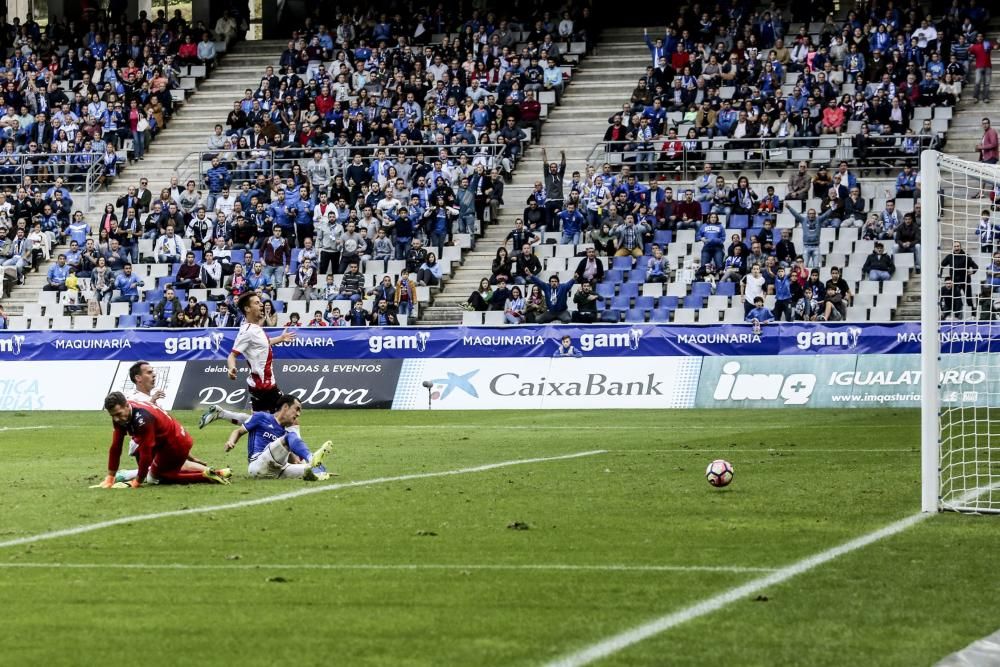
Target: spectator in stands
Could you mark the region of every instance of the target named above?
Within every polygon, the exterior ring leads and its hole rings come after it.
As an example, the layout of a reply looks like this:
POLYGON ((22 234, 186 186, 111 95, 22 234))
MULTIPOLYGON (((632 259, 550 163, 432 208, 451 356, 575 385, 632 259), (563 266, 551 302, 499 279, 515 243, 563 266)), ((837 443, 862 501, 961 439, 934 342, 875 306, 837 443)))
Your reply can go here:
POLYGON ((955 319, 961 319, 963 313, 962 298, 962 294, 960 289, 956 287, 951 277, 948 276, 944 278, 939 297, 939 305, 942 320, 955 319))
POLYGON ((46 285, 41 288, 45 291, 52 291, 61 292, 66 290, 66 280, 69 274, 69 268, 66 262, 66 255, 61 253, 57 256, 57 263, 51 266, 48 271, 46 285))
POLYGON ((862 269, 863 274, 867 277, 868 280, 883 282, 891 279, 895 269, 893 258, 885 253, 884 246, 881 242, 874 243, 874 252, 867 257, 862 269))
POLYGON ((183 311, 183 307, 180 301, 177 297, 173 287, 168 286, 164 291, 163 298, 151 307, 151 314, 153 318, 153 326, 160 327, 175 327, 180 325, 180 315, 183 311))
MULTIPOLYGON (((15 233, 14 239, 5 245, 0 245, 0 267, 14 267, 18 284, 23 284, 25 269, 33 266, 32 253, 35 244, 26 235, 23 227, 19 227, 15 233)), ((6 239, 7 228, 0 226, 0 242, 6 239)))
POLYGON ((710 213, 705 222, 700 225, 694 240, 703 242, 701 253, 701 261, 703 265, 713 262, 717 267, 722 267, 725 259, 724 255, 725 229, 719 221, 719 216, 715 213, 710 213))
POLYGON ((261 257, 264 267, 264 274, 275 288, 283 287, 291 258, 291 250, 287 240, 283 237, 282 228, 278 225, 274 225, 271 237, 265 239, 262 248, 261 257))
POLYGON ((123 272, 116 277, 114 283, 115 289, 119 291, 119 295, 112 299, 113 302, 119 302, 134 303, 138 301, 140 297, 138 287, 143 286, 144 282, 133 273, 133 268, 131 263, 127 263, 124 267, 123 272))
POLYGON ((801 201, 807 199, 812 181, 807 171, 808 165, 803 161, 798 164, 798 170, 790 175, 788 180, 787 187, 786 200, 797 200, 801 201))
POLYGON ((510 280, 513 271, 513 265, 504 246, 500 246, 491 265, 491 274, 490 283, 493 285, 497 284, 502 277, 505 281, 510 280))
POLYGON ((357 300, 353 305, 346 318, 350 326, 368 326, 370 315, 364 308, 362 300, 357 300))
POLYGON ((375 308, 372 312, 370 316, 369 324, 373 326, 398 326, 399 322, 396 313, 389 306, 388 302, 384 299, 379 299, 375 308))
POLYGON ((168 225, 165 235, 159 238, 156 243, 156 253, 158 262, 163 263, 175 263, 180 261, 186 255, 184 243, 181 238, 175 235, 175 230, 172 225, 168 225))
POLYGON ((575 278, 560 284, 558 275, 553 274, 546 285, 533 275, 529 276, 528 280, 540 289, 546 304, 546 311, 536 317, 536 323, 545 324, 557 319, 564 324, 570 322, 571 317, 567 309, 567 301, 568 293, 576 282, 575 278))
POLYGON ((525 301, 521 289, 518 285, 511 288, 510 293, 504 305, 504 321, 508 324, 521 324, 525 322, 525 301))
POLYGON ((984 38, 984 34, 980 32, 975 35, 975 42, 968 48, 968 53, 972 60, 975 69, 973 97, 977 103, 981 100, 986 103, 990 103, 990 88, 992 69, 991 55, 992 43, 984 38))
POLYGON ((753 303, 745 316, 745 321, 758 325, 771 323, 776 319, 775 314, 764 306, 764 299, 761 295, 754 298, 753 303))
MULTIPOLYGON (((575 274, 579 276, 581 284, 586 283, 594 285, 603 281, 605 268, 602 260, 596 256, 596 249, 592 247, 588 247, 585 252, 585 256, 579 261, 575 269, 575 274)), ((523 249, 522 254, 527 260, 518 266, 520 273, 518 277, 523 281, 526 270, 533 274, 537 272, 532 267, 532 263, 523 249)), ((531 257, 535 257, 530 252, 530 245, 527 250, 531 257)))
POLYGON ((196 53, 198 61, 209 69, 214 68, 216 61, 216 47, 208 32, 203 32, 202 39, 198 44, 196 53))
POLYGON ((652 256, 647 264, 646 276, 645 281, 648 283, 666 283, 670 275, 670 269, 669 262, 662 252, 662 250, 659 246, 654 244, 652 248, 652 256))
POLYGON ((776 276, 773 284, 773 288, 775 297, 774 314, 774 319, 780 322, 783 316, 789 322, 794 321, 794 315, 792 305, 792 289, 791 282, 788 272, 784 266, 778 266, 776 270, 776 276))
POLYGON ((462 304, 462 308, 467 311, 475 311, 482 312, 489 309, 489 304, 492 298, 493 292, 490 282, 488 278, 483 278, 476 290, 472 292, 466 302, 462 304))
MULTIPOLYGON (((952 280, 958 299, 954 311, 957 317, 961 315, 962 308, 961 299, 964 294, 970 308, 975 312, 975 298, 971 285, 971 278, 978 271, 979 265, 964 250, 960 242, 956 240, 953 244, 953 251, 942 260, 941 265, 942 272, 948 271, 947 277, 952 280)), ((984 252, 991 253, 993 248, 984 252)))
POLYGON ((803 243, 805 263, 808 268, 818 268, 820 264, 820 255, 819 248, 821 231, 824 221, 832 215, 835 210, 829 209, 818 217, 815 208, 809 208, 804 215, 801 211, 796 211, 790 206, 785 207, 801 227, 803 232, 803 243))
POLYGON ((853 303, 854 297, 853 293, 847 281, 843 279, 841 269, 835 266, 831 268, 831 278, 826 282, 827 292, 827 312, 825 315, 825 321, 839 321, 831 318, 829 311, 831 301, 830 294, 831 287, 837 298, 833 300, 833 304, 839 311, 840 316, 839 320, 846 320, 847 316, 847 307, 853 303))
POLYGON ((623 224, 617 225, 610 231, 615 243, 615 256, 632 256, 634 266, 636 258, 643 256, 644 251, 643 244, 643 235, 651 231, 649 225, 642 223, 637 225, 633 214, 627 214, 623 224))
POLYGON ((977 227, 976 233, 980 241, 981 251, 986 254, 992 254, 995 244, 1000 243, 1000 220, 994 222, 991 217, 992 215, 990 209, 983 209, 981 212, 981 219, 977 227))
POLYGON ((203 288, 204 286, 201 280, 201 268, 196 262, 195 253, 188 251, 185 257, 185 261, 178 269, 175 279, 175 286, 180 289, 203 288))
POLYGON ((353 302, 363 299, 365 291, 364 286, 364 276, 359 271, 359 263, 353 262, 348 265, 347 271, 342 277, 337 300, 349 300, 353 302))
POLYGON ((920 271, 921 247, 920 241, 921 237, 920 227, 915 221, 915 216, 911 213, 906 213, 903 217, 903 222, 896 230, 894 237, 895 245, 894 254, 905 253, 913 253, 915 258, 915 267, 918 273, 920 271))
POLYGON ((576 305, 576 311, 572 313, 572 321, 576 323, 582 323, 589 324, 598 320, 597 301, 601 298, 594 292, 590 282, 582 282, 580 289, 573 297, 573 300, 576 305))
POLYGON ((903 168, 902 172, 897 176, 895 185, 896 199, 903 198, 913 199, 916 189, 916 175, 913 171, 912 165, 906 164, 903 168))
POLYGON ((976 149, 980 154, 980 161, 989 164, 997 164, 1000 153, 1000 139, 996 130, 992 127, 989 118, 983 118, 981 122, 983 130, 983 135, 976 149))

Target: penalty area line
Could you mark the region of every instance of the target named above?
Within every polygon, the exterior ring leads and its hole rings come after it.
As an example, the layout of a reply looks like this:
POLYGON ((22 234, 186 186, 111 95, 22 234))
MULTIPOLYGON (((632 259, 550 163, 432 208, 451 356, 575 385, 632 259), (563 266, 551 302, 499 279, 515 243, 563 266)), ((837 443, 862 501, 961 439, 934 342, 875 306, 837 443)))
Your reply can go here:
POLYGON ((53 427, 49 425, 32 425, 34 426, 11 427, 0 427, 0 433, 11 431, 20 431, 39 430, 50 429, 53 427))
POLYGON ((545 667, 581 667, 612 655, 640 642, 660 634, 680 625, 722 609, 733 603, 744 599, 769 587, 777 585, 840 557, 902 532, 932 516, 932 513, 920 513, 895 522, 877 530, 779 569, 770 574, 733 588, 677 611, 662 616, 607 638, 570 654, 547 663, 545 667))
POLYGON ((460 475, 487 471, 521 465, 568 460, 604 454, 607 450, 591 450, 562 455, 511 460, 437 472, 417 473, 348 482, 312 486, 302 489, 249 500, 169 511, 120 517, 114 519, 17 538, 0 542, 0 548, 4 548, 78 535, 115 526, 188 515, 239 509, 289 500, 314 494, 389 483, 460 475))
POLYGON ((168 563, 151 564, 135 563, 64 563, 60 562, 44 563, 11 562, 0 564, 0 569, 116 569, 139 570, 306 570, 355 571, 501 571, 588 572, 659 573, 732 573, 737 574, 774 572, 775 568, 769 568, 721 565, 716 566, 678 565, 580 564, 435 564, 420 563, 404 564, 353 564, 321 563, 252 564, 247 563, 204 564, 168 563))

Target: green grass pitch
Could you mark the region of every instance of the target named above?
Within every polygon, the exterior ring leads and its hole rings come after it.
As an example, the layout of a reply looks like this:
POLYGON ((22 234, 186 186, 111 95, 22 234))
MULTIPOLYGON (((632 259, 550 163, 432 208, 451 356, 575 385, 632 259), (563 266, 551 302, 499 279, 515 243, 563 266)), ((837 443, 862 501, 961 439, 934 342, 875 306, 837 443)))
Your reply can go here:
MULTIPOLYGON (((0 549, 0 618, 4 619, 0 664, 53 666, 127 662, 145 665, 539 665, 910 515, 919 510, 919 413, 885 410, 445 412, 419 413, 306 411, 301 422, 307 442, 335 441, 332 484, 606 448, 606 454, 463 474, 347 488, 272 503, 136 523, 0 549), (703 478, 708 461, 721 457, 733 462, 736 478, 729 488, 713 489, 703 478)), ((943 514, 894 536, 615 654, 601 665, 927 665, 1000 627, 995 581, 1000 534, 995 518, 943 514)), ((304 488, 300 480, 252 481, 245 478, 245 448, 222 454, 230 424, 217 423, 197 432, 195 412, 176 415, 195 432, 195 455, 236 470, 233 486, 151 487, 138 490, 88 490, 103 476, 111 421, 102 413, 5 413, 0 428, 0 542, 130 515, 235 502, 304 488)))

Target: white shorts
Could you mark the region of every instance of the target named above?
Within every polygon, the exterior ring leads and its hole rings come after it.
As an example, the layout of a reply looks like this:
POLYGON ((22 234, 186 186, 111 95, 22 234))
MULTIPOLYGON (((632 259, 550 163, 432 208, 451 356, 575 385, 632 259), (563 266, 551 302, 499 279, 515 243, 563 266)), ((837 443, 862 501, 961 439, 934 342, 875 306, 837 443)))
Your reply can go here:
POLYGON ((276 478, 280 477, 283 470, 287 467, 288 451, 285 447, 278 443, 273 442, 248 463, 248 473, 250 477, 261 478, 276 478))

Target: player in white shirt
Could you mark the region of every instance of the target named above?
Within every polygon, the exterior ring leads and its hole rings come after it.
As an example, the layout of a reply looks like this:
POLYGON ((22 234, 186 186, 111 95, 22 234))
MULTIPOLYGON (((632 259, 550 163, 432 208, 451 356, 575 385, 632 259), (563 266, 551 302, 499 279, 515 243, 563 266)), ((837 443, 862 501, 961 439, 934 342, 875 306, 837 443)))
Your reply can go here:
MULTIPOLYGON (((263 306, 260 298, 255 292, 248 292, 238 299, 237 307, 243 314, 245 319, 239 330, 231 352, 227 360, 228 375, 231 380, 237 380, 237 356, 242 355, 247 361, 250 372, 247 382, 251 403, 251 411, 273 413, 282 394, 274 378, 272 345, 294 340, 297 335, 294 331, 287 329, 277 337, 269 338, 261 325, 263 321, 263 306)), ((219 408, 213 405, 208 408, 201 418, 198 427, 203 428, 220 417, 231 421, 235 424, 243 424, 251 414, 235 412, 219 408)))

